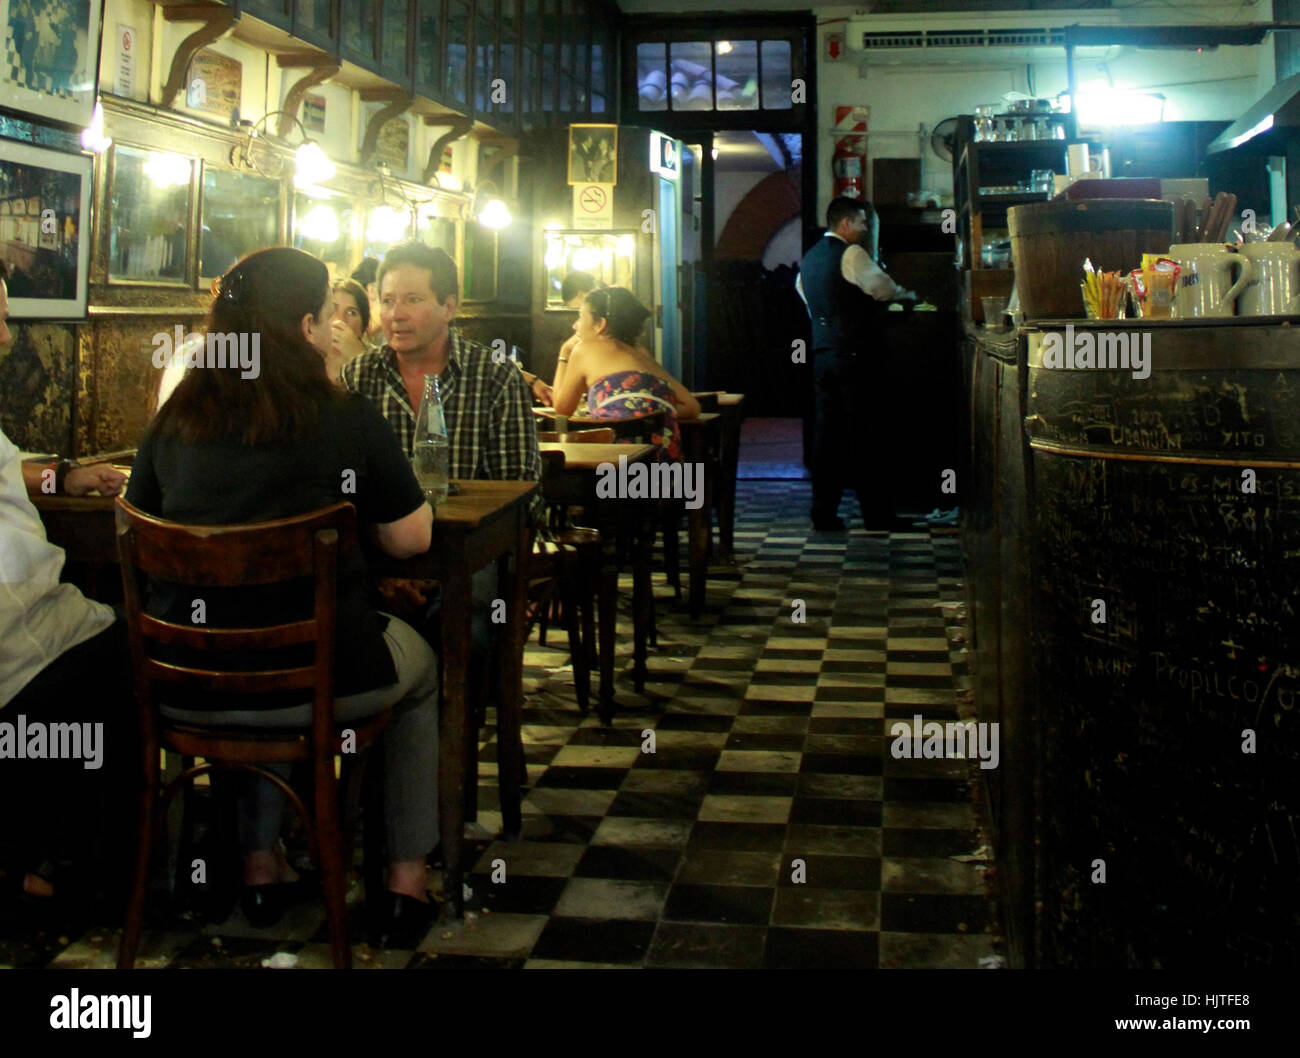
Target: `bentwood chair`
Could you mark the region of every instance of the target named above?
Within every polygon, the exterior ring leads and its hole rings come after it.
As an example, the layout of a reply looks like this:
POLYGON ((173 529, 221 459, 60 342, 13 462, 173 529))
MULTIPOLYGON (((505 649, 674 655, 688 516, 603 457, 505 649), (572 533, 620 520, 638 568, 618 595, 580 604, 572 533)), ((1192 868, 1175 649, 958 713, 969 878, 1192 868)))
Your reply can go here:
MULTIPOLYGON (((207 772, 249 773, 280 788, 303 822, 313 859, 319 864, 334 967, 351 967, 345 904, 348 847, 341 832, 334 758, 347 749, 345 760, 374 743, 389 723, 389 711, 349 724, 349 735, 335 729, 333 667, 339 559, 357 553, 356 510, 345 502, 293 518, 246 525, 190 526, 153 518, 119 498, 115 515, 140 722, 144 782, 139 801, 137 857, 117 968, 132 969, 139 940, 155 828, 172 797, 188 780, 207 772), (166 622, 143 612, 141 580, 146 577, 200 591, 311 582, 303 588, 304 618, 267 627, 219 628, 166 622), (310 729, 279 730, 202 726, 168 719, 159 709, 205 707, 213 709, 257 709, 256 696, 289 691, 313 700, 310 729), (261 765, 300 762, 311 762, 314 792, 313 812, 281 777, 261 765), (178 777, 162 788, 159 773, 160 748, 205 762, 184 768, 178 777), (166 650, 184 648, 204 658, 202 669, 164 659, 166 650), (285 661, 286 646, 303 653, 299 665, 285 661)), ((362 767, 348 769, 348 780, 360 784, 362 767)), ((379 821, 367 820, 367 845, 379 821)), ((358 800, 350 789, 348 803, 358 800)))

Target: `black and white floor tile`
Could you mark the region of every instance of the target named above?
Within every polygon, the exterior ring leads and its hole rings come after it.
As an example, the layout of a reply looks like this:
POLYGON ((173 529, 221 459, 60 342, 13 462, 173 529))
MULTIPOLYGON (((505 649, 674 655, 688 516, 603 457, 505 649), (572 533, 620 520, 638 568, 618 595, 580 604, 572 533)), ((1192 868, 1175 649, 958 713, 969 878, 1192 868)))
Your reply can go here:
MULTIPOLYGON (((969 682, 961 613, 962 569, 958 537, 952 532, 812 534, 806 520, 808 484, 794 481, 739 483, 735 564, 711 567, 706 617, 696 622, 656 573, 658 635, 644 696, 632 692, 630 612, 620 613, 619 712, 611 728, 577 711, 563 631, 526 650, 524 737, 528 771, 522 843, 494 841, 500 822, 494 740, 480 747, 479 816, 471 826, 469 914, 456 928, 434 927, 414 952, 355 947, 358 967, 456 968, 461 967, 975 968, 995 964, 995 912, 983 864, 969 858, 985 842, 975 762, 895 760, 889 753, 888 722, 898 719, 956 720, 969 682)), ((253 930, 236 910, 224 923, 165 916, 146 934, 140 965, 256 967, 277 951, 294 955, 302 968, 330 965, 321 909, 316 901, 295 909, 273 930, 253 930)), ((112 966, 118 935, 109 927, 53 937, 27 921, 0 915, 0 965, 112 966)), ((847 500, 843 512, 855 525, 857 509, 847 500)))

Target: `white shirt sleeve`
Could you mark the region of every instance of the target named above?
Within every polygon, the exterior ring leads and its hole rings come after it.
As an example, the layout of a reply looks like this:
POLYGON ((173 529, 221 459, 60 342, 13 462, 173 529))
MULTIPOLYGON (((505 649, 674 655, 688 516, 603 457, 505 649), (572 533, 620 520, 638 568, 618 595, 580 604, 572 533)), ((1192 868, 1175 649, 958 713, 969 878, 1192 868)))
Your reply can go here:
POLYGON ((875 263, 862 246, 854 244, 847 248, 841 259, 841 270, 843 278, 857 287, 869 296, 882 301, 892 300, 901 296, 906 291, 899 286, 875 263))
POLYGON ((805 305, 805 309, 809 312, 811 318, 811 310, 809 306, 802 282, 802 272, 796 278, 796 291, 805 305))

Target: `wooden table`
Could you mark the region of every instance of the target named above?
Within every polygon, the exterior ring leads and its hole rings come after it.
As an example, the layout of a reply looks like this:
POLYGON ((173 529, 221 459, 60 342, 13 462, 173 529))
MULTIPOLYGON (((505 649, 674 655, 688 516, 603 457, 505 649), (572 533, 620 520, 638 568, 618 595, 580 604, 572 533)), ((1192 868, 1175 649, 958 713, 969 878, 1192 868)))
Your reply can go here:
POLYGON ((441 682, 444 705, 440 727, 439 777, 444 875, 444 921, 459 919, 463 912, 463 843, 466 814, 466 784, 477 749, 476 733, 470 730, 468 702, 473 574, 495 560, 507 610, 498 702, 498 765, 503 833, 507 840, 518 840, 522 832, 520 789, 523 766, 521 735, 523 630, 525 626, 526 578, 521 575, 521 557, 531 553, 531 532, 526 515, 538 482, 459 480, 460 492, 436 508, 431 548, 425 554, 402 560, 372 555, 369 565, 373 574, 439 580, 443 593, 441 629, 441 682))
MULTIPOLYGON (((441 684, 444 703, 440 726, 439 780, 445 892, 444 919, 459 918, 463 911, 463 843, 470 754, 477 752, 477 741, 469 727, 467 684, 471 630, 472 574, 496 559, 508 612, 498 708, 499 776, 503 830, 508 840, 521 835, 520 787, 523 762, 521 754, 522 660, 526 585, 513 558, 530 553, 529 502, 539 483, 507 481, 461 481, 461 491, 436 510, 430 550, 423 555, 403 560, 369 555, 372 574, 439 580, 443 590, 441 684)), ((113 498, 103 497, 38 496, 33 499, 52 542, 68 551, 69 560, 117 564, 113 498)))
MULTIPOLYGON (((626 498, 599 497, 596 490, 600 466, 617 466, 621 456, 629 465, 652 462, 657 446, 646 444, 594 444, 543 442, 538 445, 541 451, 558 451, 565 455, 565 474, 546 495, 548 502, 581 506, 591 514, 601 535, 602 558, 598 600, 599 626, 600 691, 598 711, 604 723, 611 723, 614 707, 614 665, 617 594, 618 545, 621 525, 627 511, 626 498)), ((637 521, 632 535, 634 549, 633 574, 634 644, 633 681, 638 694, 643 690, 646 674, 646 639, 653 602, 650 583, 650 552, 653 541, 653 522, 643 518, 637 521)))

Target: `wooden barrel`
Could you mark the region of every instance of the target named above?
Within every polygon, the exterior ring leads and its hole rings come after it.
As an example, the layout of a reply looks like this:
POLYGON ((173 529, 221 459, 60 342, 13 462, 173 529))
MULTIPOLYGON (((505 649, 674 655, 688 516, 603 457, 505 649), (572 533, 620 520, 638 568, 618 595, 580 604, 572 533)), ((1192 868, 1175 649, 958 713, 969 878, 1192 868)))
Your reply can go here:
POLYGON ((1008 209, 1008 222, 1014 267, 1021 305, 1027 319, 1085 317, 1081 288, 1085 258, 1099 271, 1129 271, 1140 266, 1142 253, 1167 253, 1174 235, 1174 204, 1156 200, 1120 199, 1097 199, 1026 204, 1008 209))
MULTIPOLYGON (((1293 396, 1300 391, 1300 329, 1244 319, 1072 324, 1073 339, 1148 341, 1145 376, 1121 369, 1063 370, 1046 366, 1045 329, 1027 332, 1030 511, 1032 515, 1031 618, 1040 760, 1037 848, 1041 966, 1240 970, 1300 966, 1300 826, 1300 621, 1300 425, 1293 396)), ((1002 768, 1012 758, 1003 733, 1002 768)))

